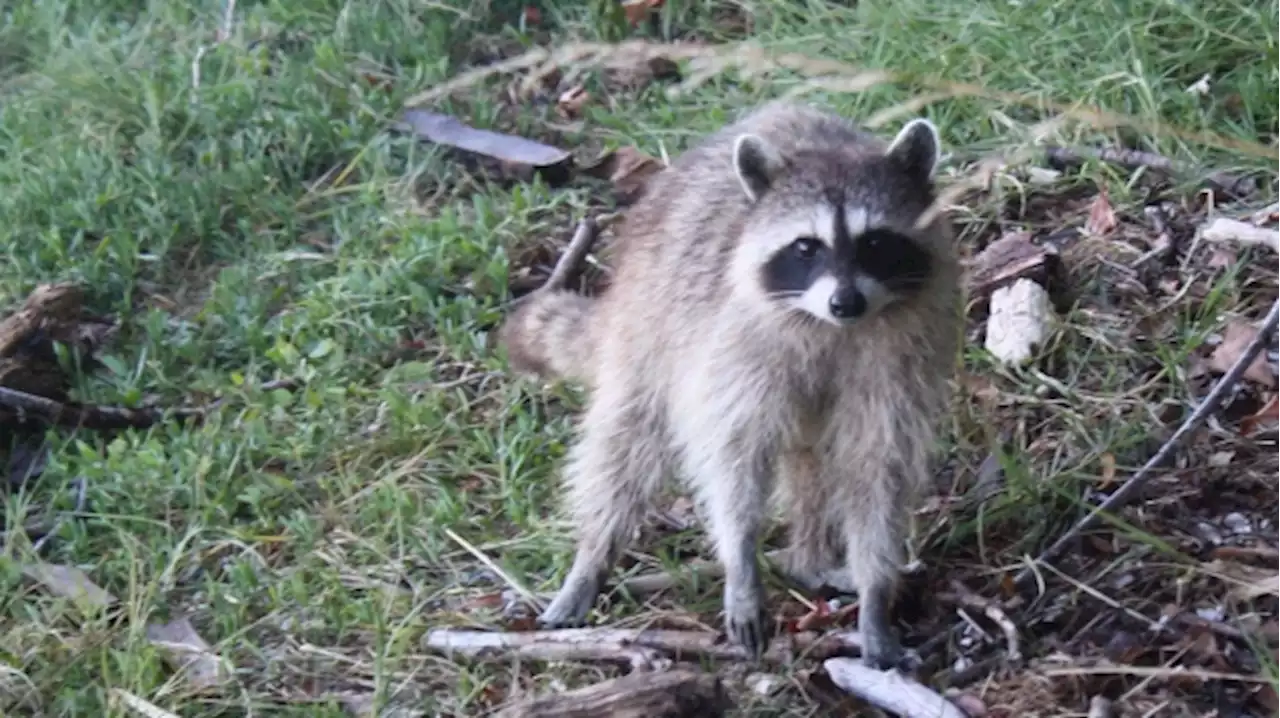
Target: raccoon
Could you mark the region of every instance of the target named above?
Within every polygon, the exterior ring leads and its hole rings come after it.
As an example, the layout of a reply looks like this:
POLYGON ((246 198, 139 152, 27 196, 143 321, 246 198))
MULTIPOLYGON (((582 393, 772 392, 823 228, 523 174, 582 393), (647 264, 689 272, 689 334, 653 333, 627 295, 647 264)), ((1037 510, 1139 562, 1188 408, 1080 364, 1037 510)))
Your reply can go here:
POLYGON ((538 620, 548 627, 580 625, 593 606, 608 573, 667 475, 684 476, 697 501, 725 574, 723 601, 727 635, 758 657, 770 642, 756 545, 772 499, 780 501, 790 530, 781 568, 810 590, 826 587, 859 594, 863 662, 881 668, 903 665, 904 651, 889 624, 910 510, 927 481, 936 426, 946 406, 962 331, 959 267, 950 223, 932 209, 940 142, 935 126, 923 118, 907 122, 889 143, 835 114, 804 104, 775 101, 708 136, 652 178, 645 197, 631 209, 615 244, 615 272, 610 286, 595 299, 562 290, 536 294, 508 317, 499 334, 512 368, 548 379, 580 382, 589 396, 564 471, 568 502, 577 530, 576 555, 562 587, 538 620))

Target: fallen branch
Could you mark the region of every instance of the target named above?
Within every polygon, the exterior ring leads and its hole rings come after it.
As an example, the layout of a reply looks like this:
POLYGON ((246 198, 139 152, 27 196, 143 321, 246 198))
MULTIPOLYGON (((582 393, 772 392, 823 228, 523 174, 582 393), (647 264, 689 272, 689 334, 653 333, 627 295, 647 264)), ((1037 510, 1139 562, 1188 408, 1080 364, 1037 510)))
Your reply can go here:
POLYGON ((1242 352, 1228 371, 1223 375, 1196 409, 1164 443, 1153 457, 1119 488, 1039 555, 1030 566, 1024 568, 1014 577, 1015 585, 1023 586, 1034 576, 1033 566, 1052 560, 1083 532, 1095 526, 1104 512, 1113 512, 1123 506, 1139 492, 1156 470, 1166 462, 1183 439, 1201 426, 1218 407, 1226 393, 1233 387, 1269 342, 1280 319, 1280 301, 1273 304, 1258 333, 1242 352))
POLYGON ((673 670, 658 673, 638 672, 572 691, 539 697, 509 706, 497 714, 495 718, 685 718, 722 716, 732 705, 718 676, 687 670, 673 670))
MULTIPOLYGON (((636 670, 658 670, 671 661, 706 659, 749 662, 755 660, 744 648, 726 642, 719 633, 648 629, 579 628, 507 633, 464 629, 443 628, 430 631, 424 639, 424 647, 449 655, 482 658, 499 655, 512 655, 531 660, 554 661, 584 660, 622 663, 636 670)), ((775 638, 760 660, 771 663, 790 664, 800 653, 821 658, 860 652, 860 641, 856 631, 843 631, 823 635, 816 632, 802 632, 775 638)))
MULTIPOLYGON (((1154 170, 1167 175, 1196 175, 1194 168, 1155 153, 1121 148, 1071 148, 1059 146, 1050 146, 1045 150, 1048 160, 1061 166, 1078 166, 1091 159, 1132 169, 1144 168, 1154 170)), ((1212 172, 1203 178, 1213 188, 1238 197, 1247 196, 1257 190, 1256 182, 1251 178, 1224 172, 1212 172)))
POLYGON ((1019 637, 1018 631, 1016 626, 1000 606, 993 601, 975 593, 958 580, 953 579, 950 583, 953 593, 946 595, 944 599, 969 609, 982 612, 998 626, 1004 635, 1007 646, 1007 660, 1011 663, 1015 663, 1021 660, 1019 637))
POLYGON ((825 661, 823 665, 832 682, 840 688, 882 708, 905 718, 969 718, 965 713, 941 695, 924 685, 896 671, 881 671, 865 666, 859 661, 847 658, 832 658, 825 661))
MULTIPOLYGON (((52 425, 97 430, 112 430, 130 428, 146 429, 168 417, 173 419, 201 421, 211 411, 219 406, 224 400, 218 399, 202 407, 166 409, 162 408, 134 408, 66 403, 5 387, 0 387, 0 407, 14 411, 19 421, 36 420, 52 425)), ((282 388, 291 389, 297 385, 293 380, 278 380, 262 384, 260 390, 269 391, 282 388)))

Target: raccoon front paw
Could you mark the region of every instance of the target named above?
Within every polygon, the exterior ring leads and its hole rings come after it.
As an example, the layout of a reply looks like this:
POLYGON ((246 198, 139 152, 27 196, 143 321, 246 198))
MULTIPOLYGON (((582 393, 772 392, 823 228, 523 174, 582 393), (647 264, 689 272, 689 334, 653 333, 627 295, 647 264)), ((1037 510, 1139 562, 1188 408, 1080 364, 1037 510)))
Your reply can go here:
POLYGON ((866 666, 877 670, 884 671, 896 670, 906 674, 914 673, 922 663, 921 658, 915 652, 907 650, 895 639, 890 636, 882 635, 878 636, 874 634, 862 636, 861 661, 866 666))
POLYGON ((769 642, 768 625, 758 591, 734 595, 727 594, 725 598, 725 628, 728 636, 732 642, 743 647, 754 658, 758 660, 767 648, 769 642))
POLYGON ((552 601, 537 619, 537 623, 544 628, 562 628, 577 627, 584 624, 587 616, 594 604, 599 592, 598 584, 588 581, 566 582, 552 601))

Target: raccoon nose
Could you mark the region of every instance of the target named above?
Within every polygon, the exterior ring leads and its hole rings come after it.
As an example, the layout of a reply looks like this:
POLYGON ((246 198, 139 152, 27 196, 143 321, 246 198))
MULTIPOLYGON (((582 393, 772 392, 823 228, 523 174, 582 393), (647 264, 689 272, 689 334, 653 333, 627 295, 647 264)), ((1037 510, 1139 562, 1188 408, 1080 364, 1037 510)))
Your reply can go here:
POLYGON ((849 289, 842 291, 838 291, 832 294, 829 301, 830 312, 836 319, 854 319, 862 315, 867 310, 867 300, 861 292, 855 289, 849 289))

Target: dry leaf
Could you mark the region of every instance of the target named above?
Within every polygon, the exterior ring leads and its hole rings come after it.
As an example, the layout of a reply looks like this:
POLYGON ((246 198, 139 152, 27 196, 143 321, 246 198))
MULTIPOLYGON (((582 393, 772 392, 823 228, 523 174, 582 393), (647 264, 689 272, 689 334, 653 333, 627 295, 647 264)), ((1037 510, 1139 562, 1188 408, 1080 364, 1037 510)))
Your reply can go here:
POLYGON ((116 601, 115 597, 97 585, 82 571, 73 567, 42 563, 24 565, 22 571, 27 577, 43 585, 56 596, 73 599, 83 610, 90 608, 100 609, 108 606, 116 601))
POLYGON ((114 699, 144 718, 179 718, 176 714, 163 709, 133 694, 118 688, 112 688, 111 694, 114 699))
POLYGON ((633 147, 622 147, 604 155, 591 165, 583 168, 582 173, 601 179, 606 179, 612 183, 618 196, 618 201, 624 205, 634 203, 643 192, 649 179, 663 169, 663 163, 633 147))
POLYGON ((1276 424, 1280 422, 1280 395, 1272 395, 1265 405, 1256 413, 1241 420, 1240 425, 1241 433, 1247 436, 1254 434, 1259 428, 1274 428, 1276 424))
POLYGON ((516 136, 470 127, 454 117, 412 108, 404 113, 404 121, 419 136, 429 141, 497 159, 514 174, 522 175, 527 171, 538 171, 549 184, 556 185, 568 180, 572 161, 571 153, 539 142, 516 136))
MULTIPOLYGON (((1220 373, 1227 372, 1257 335, 1259 329, 1245 322, 1229 321, 1226 327, 1222 341, 1209 358, 1209 364, 1212 369, 1220 373)), ((1264 353, 1260 352, 1244 373, 1245 378, 1269 388, 1276 387, 1275 378, 1266 363, 1264 353)))
POLYGON ((647 19, 652 10, 659 8, 663 5, 663 0, 623 0, 622 7, 630 26, 635 27, 647 19))
POLYGON ((208 643, 200 636, 186 617, 166 624, 149 624, 146 628, 148 641, 162 651, 168 663, 176 670, 185 672, 187 682, 198 689, 212 688, 223 684, 229 679, 229 673, 224 670, 221 660, 211 649, 208 643))
POLYGON ((1052 264, 1057 258, 1050 249, 1033 243, 1029 233, 1016 231, 1004 234, 966 262, 966 283, 970 300, 984 296, 1021 278, 1030 279, 1040 284, 1047 284, 1052 270, 1052 264))
POLYGON ((1106 191, 1104 188, 1095 198, 1091 205, 1085 228, 1089 233, 1098 236, 1104 236, 1116 228, 1118 222, 1106 191))
POLYGON ((1097 489, 1104 490, 1111 486, 1114 482, 1116 474, 1116 460, 1113 454, 1108 452, 1101 455, 1100 459, 1101 469, 1101 484, 1097 489))
POLYGON ((575 119, 581 116, 583 108, 591 97, 582 84, 577 84, 562 93, 557 102, 557 111, 567 119, 575 119))

